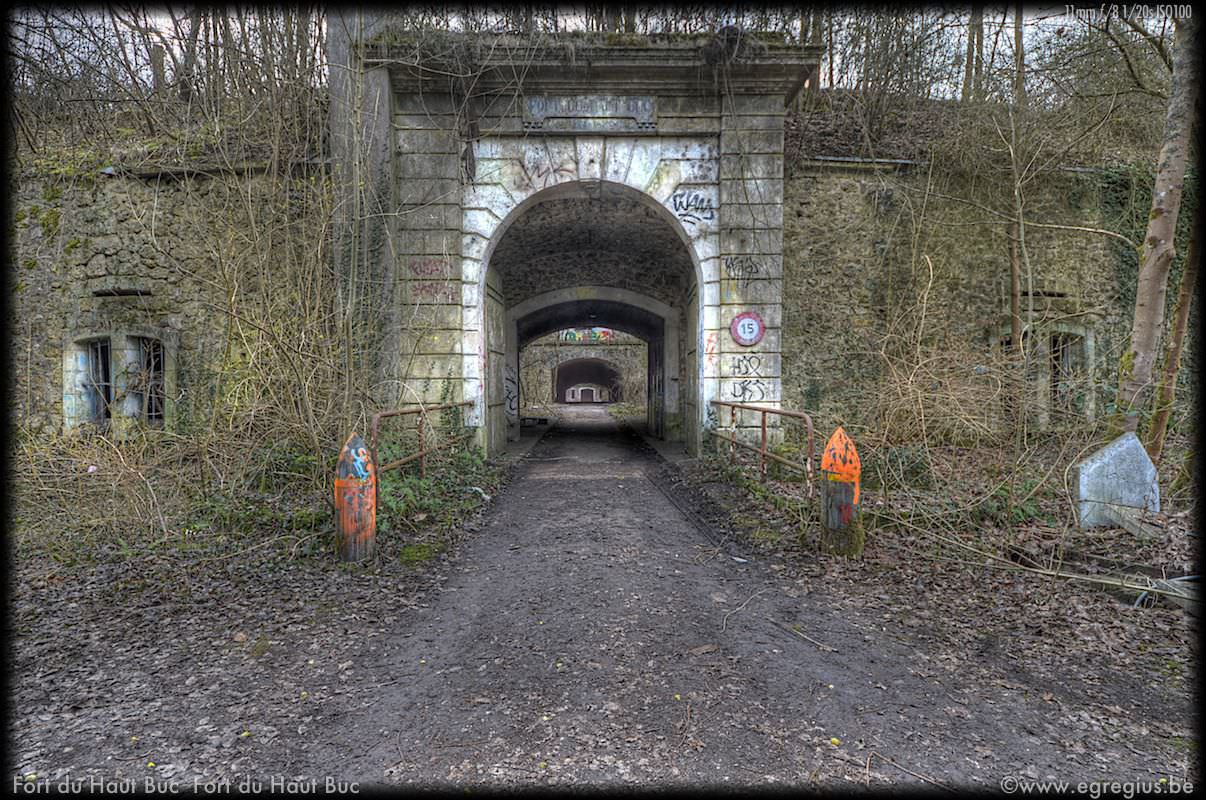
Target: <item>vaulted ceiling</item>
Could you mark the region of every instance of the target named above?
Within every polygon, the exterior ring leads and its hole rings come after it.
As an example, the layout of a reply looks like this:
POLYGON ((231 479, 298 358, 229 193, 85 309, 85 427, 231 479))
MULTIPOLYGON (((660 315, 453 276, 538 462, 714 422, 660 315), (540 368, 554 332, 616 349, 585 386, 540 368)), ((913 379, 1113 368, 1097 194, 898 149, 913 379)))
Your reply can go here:
POLYGON ((490 258, 490 268, 498 272, 506 304, 510 307, 528 298, 553 290, 584 286, 606 286, 638 292, 672 306, 679 304, 694 280, 694 269, 686 247, 671 226, 646 205, 611 188, 585 195, 546 200, 528 209, 506 230, 490 258))

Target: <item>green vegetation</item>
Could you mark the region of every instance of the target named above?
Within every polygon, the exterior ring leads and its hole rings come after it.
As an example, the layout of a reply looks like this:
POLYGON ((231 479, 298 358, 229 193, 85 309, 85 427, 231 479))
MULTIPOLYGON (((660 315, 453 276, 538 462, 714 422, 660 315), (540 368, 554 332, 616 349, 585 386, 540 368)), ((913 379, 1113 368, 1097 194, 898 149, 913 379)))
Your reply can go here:
POLYGON ((103 160, 100 151, 83 145, 72 146, 68 145, 46 146, 32 159, 33 169, 42 175, 61 178, 78 178, 86 181, 95 178, 99 173, 103 160))
POLYGON ((48 238, 55 236, 59 232, 61 214, 57 208, 48 208, 42 213, 40 221, 44 235, 48 238))
POLYGON ((399 553, 399 560, 404 565, 412 567, 422 565, 437 555, 443 548, 437 544, 429 543, 410 543, 402 546, 399 553))
MULTIPOLYGON (((378 475, 378 525, 379 545, 395 540, 407 532, 414 533, 420 529, 447 532, 458 527, 468 515, 480 507, 484 494, 491 494, 500 480, 499 470, 484 459, 479 449, 473 448, 429 455, 426 478, 420 476, 417 461, 378 475)), ((396 453, 404 452, 398 441, 383 442, 379 450, 379 460, 384 463, 399 457, 396 453)), ((401 554, 403 561, 417 557, 419 550, 401 554)))

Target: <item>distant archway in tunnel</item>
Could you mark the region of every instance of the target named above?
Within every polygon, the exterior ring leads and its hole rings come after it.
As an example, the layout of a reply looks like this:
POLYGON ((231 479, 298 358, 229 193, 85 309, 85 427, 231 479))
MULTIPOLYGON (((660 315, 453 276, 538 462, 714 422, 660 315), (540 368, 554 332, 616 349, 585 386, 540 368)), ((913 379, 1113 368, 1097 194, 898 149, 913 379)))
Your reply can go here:
POLYGON ((493 233, 483 255, 485 273, 483 277, 487 427, 491 450, 498 448, 499 424, 509 437, 518 437, 520 408, 519 351, 537 337, 565 328, 605 326, 637 336, 648 344, 647 372, 648 428, 653 435, 679 439, 697 436, 700 324, 700 266, 694 248, 700 237, 690 235, 662 200, 630 187, 601 181, 565 183, 537 192, 515 206, 493 233))
POLYGON ((584 357, 563 362, 554 368, 552 377, 553 383, 553 395, 556 402, 563 403, 567 402, 567 391, 576 385, 583 384, 600 386, 608 391, 607 402, 619 402, 623 400, 623 375, 619 367, 613 363, 599 358, 584 357))
POLYGON ((680 377, 681 312, 652 298, 629 291, 602 287, 579 287, 571 290, 559 290, 532 297, 508 311, 508 324, 514 327, 518 351, 530 342, 552 332, 585 325, 607 327, 636 337, 646 342, 646 421, 650 434, 664 436, 668 418, 672 420, 681 399, 677 387, 680 377))

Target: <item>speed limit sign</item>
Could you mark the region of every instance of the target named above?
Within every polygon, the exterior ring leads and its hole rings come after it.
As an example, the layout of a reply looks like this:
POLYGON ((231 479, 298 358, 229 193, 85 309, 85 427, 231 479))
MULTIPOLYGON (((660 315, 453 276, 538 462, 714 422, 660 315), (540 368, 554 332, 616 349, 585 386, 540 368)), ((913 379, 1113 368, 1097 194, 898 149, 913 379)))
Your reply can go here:
POLYGON ((730 328, 731 335, 738 344, 744 346, 752 346, 761 341, 765 332, 764 322, 756 312, 748 311, 739 314, 733 319, 730 328))

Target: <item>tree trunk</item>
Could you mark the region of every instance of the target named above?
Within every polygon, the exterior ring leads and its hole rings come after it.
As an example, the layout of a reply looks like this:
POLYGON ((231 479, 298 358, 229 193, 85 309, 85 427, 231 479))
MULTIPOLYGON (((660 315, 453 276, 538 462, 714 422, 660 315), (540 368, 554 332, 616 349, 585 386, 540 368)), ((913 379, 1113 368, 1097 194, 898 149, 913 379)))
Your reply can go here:
POLYGON ((1163 138, 1156 173, 1151 212, 1142 251, 1130 345, 1120 362, 1118 402, 1111 426, 1117 433, 1137 431, 1139 413, 1152 380, 1156 353, 1163 322, 1169 272, 1175 253, 1174 240, 1193 125, 1197 84, 1194 44, 1197 24, 1192 17, 1177 21, 1172 81, 1163 138))
POLYGON ((164 48, 160 45, 156 44, 151 46, 150 51, 150 57, 152 72, 152 83, 154 96, 158 99, 163 97, 165 81, 165 53, 164 48))
POLYGON ((827 19, 827 40, 828 80, 829 89, 833 89, 835 84, 834 75, 834 14, 830 12, 827 19))
POLYGON ((1168 422, 1171 416, 1176 390, 1176 385, 1196 278, 1196 233, 1191 233, 1178 295, 1174 320, 1156 399, 1155 411, 1148 437, 1146 448, 1153 462, 1158 464, 1161 458, 1168 422))
POLYGON ((978 87, 980 75, 982 71, 983 13, 983 7, 979 5, 973 5, 969 19, 968 37, 962 94, 962 102, 970 102, 974 99, 978 100, 978 87))
POLYGON ((1021 0, 1015 5, 1014 18, 1015 72, 1014 81, 1014 97, 1016 105, 1020 108, 1025 107, 1027 103, 1024 74, 1023 17, 1023 8, 1021 0))
POLYGON ((1010 224, 1008 233, 1010 253, 1010 308, 1011 330, 1011 349, 1020 356, 1022 352, 1022 321, 1020 304, 1021 286, 1021 261, 1019 251, 1019 236, 1018 223, 1015 221, 1010 224))
POLYGON ((972 96, 977 101, 982 100, 983 88, 983 42, 984 36, 983 5, 976 5, 973 10, 973 18, 975 22, 974 67, 972 78, 972 96))

